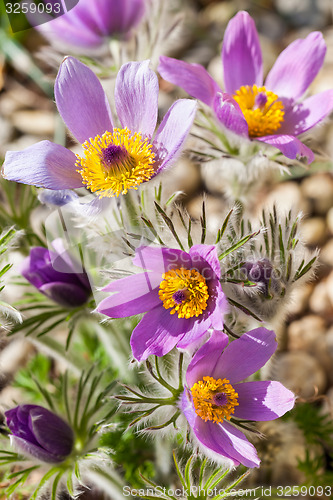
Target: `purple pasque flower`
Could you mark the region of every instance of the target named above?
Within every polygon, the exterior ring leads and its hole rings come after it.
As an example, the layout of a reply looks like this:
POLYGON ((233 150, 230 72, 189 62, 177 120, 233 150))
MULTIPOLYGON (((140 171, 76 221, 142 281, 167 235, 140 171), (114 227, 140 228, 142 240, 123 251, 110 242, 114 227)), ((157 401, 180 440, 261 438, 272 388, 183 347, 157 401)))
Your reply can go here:
POLYGON ((236 467, 241 463, 248 467, 259 467, 260 461, 254 447, 240 430, 230 422, 231 416, 236 420, 266 421, 278 418, 293 408, 295 400, 294 394, 277 381, 262 381, 240 382, 261 368, 270 359, 277 347, 274 332, 263 328, 258 328, 244 334, 239 339, 232 341, 228 346, 228 337, 223 333, 214 331, 210 339, 195 354, 188 367, 186 375, 186 386, 180 401, 180 406, 191 428, 193 434, 200 448, 210 457, 219 461, 227 459, 231 460, 236 467))
MULTIPOLYGON (((95 49, 99 47, 109 38, 115 38, 126 39, 143 18, 146 10, 146 0, 80 0, 75 7, 60 16, 45 23, 47 17, 44 13, 44 23, 36 28, 52 43, 57 44, 62 43, 70 47, 82 49, 95 49)), ((30 14, 30 21, 34 25, 34 17, 30 14)), ((45 5, 50 0, 44 0, 45 5)), ((57 9, 53 10, 56 14, 57 9)), ((57 3, 53 0, 52 3, 57 3)))
POLYGON ((70 426, 61 418, 52 412, 40 406, 27 404, 18 406, 5 412, 8 427, 12 433, 11 438, 13 444, 23 453, 31 456, 43 462, 50 463, 59 463, 65 460, 72 452, 74 441, 74 433, 70 426))
POLYGON ((133 355, 139 361, 145 360, 150 355, 163 356, 176 346, 181 349, 187 348, 205 334, 210 327, 223 329, 223 315, 227 309, 227 300, 223 292, 219 281, 221 270, 215 246, 207 245, 195 245, 187 252, 178 249, 145 247, 139 247, 133 260, 134 264, 149 271, 118 280, 105 287, 103 291, 118 292, 103 300, 97 307, 98 311, 112 318, 126 317, 147 312, 132 333, 131 344, 133 355))
POLYGON ((10 180, 55 190, 73 189, 85 186, 100 197, 110 197, 126 194, 129 189, 135 189, 161 172, 176 159, 189 132, 195 116, 196 103, 188 99, 177 100, 169 109, 153 138, 157 120, 159 87, 157 76, 149 67, 149 61, 128 63, 122 66, 117 76, 115 90, 115 105, 120 123, 120 128, 114 128, 109 104, 102 86, 94 73, 86 66, 72 57, 67 57, 62 63, 55 84, 55 98, 58 109, 66 125, 83 147, 83 156, 76 155, 64 147, 49 141, 42 141, 20 152, 7 152, 3 168, 3 176, 10 180))
POLYGON ((55 302, 66 308, 78 307, 84 305, 87 301, 92 293, 88 276, 76 261, 64 249, 61 239, 55 239, 52 244, 55 251, 51 251, 44 247, 36 247, 32 248, 28 257, 24 259, 21 269, 21 274, 42 293, 55 302))
POLYGON ((222 50, 222 63, 224 74, 225 93, 201 65, 188 63, 162 56, 158 70, 163 78, 183 88, 191 95, 197 98, 212 108, 218 119, 226 128, 239 135, 260 141, 278 148, 286 157, 294 159, 299 156, 307 156, 309 164, 314 158, 313 152, 296 137, 309 130, 325 118, 333 108, 333 90, 328 90, 300 101, 303 95, 321 68, 326 51, 326 46, 321 32, 312 32, 304 39, 298 39, 291 43, 279 56, 263 84, 263 73, 262 54, 257 31, 253 20, 247 12, 240 11, 229 23, 225 32, 222 50))

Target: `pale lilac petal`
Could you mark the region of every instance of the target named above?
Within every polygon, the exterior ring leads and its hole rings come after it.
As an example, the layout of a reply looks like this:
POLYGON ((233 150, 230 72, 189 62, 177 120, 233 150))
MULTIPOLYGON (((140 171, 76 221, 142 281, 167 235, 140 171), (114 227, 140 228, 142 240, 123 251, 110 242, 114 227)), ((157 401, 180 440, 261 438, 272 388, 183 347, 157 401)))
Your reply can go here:
POLYGON ((327 117, 333 109, 333 90, 328 90, 310 97, 295 105, 285 109, 284 121, 279 130, 279 134, 298 135, 305 132, 313 127, 327 117))
POLYGON ((191 398, 191 394, 189 390, 185 388, 179 401, 179 405, 187 420, 191 427, 194 427, 197 416, 196 412, 195 412, 191 398))
POLYGON ((173 349, 173 348, 182 337, 193 325, 193 319, 180 319, 177 314, 171 315, 169 310, 164 309, 163 305, 154 308, 146 314, 134 330, 131 337, 131 346, 134 357, 139 361, 146 360, 149 355, 163 356, 173 349))
POLYGON ((69 20, 68 13, 66 15, 53 19, 50 16, 50 20, 44 24, 35 27, 36 29, 52 43, 56 41, 65 43, 71 46, 86 48, 93 48, 99 46, 103 41, 102 36, 92 30, 76 16, 77 17, 72 16, 69 20))
POLYGON ((218 120, 228 129, 238 135, 248 136, 248 125, 244 116, 238 104, 229 94, 223 93, 218 93, 215 98, 214 103, 214 111, 218 120))
POLYGON ((217 330, 222 330, 224 323, 224 316, 229 310, 229 303, 225 295, 219 282, 216 282, 216 292, 217 296, 215 299, 215 304, 210 310, 212 327, 217 330))
POLYGON ((64 189, 72 189, 82 187, 82 177, 76 170, 76 157, 74 153, 60 145, 47 141, 42 141, 21 151, 16 152, 8 151, 2 169, 2 174, 4 178, 21 183, 28 184, 55 190, 64 189))
POLYGON ((136 253, 133 259, 133 264, 144 269, 150 270, 155 272, 160 273, 160 278, 162 281, 162 274, 172 269, 176 269, 182 267, 189 269, 192 267, 192 261, 191 257, 188 253, 178 249, 142 246, 136 249, 136 253))
POLYGON ((176 85, 184 89, 188 94, 197 99, 212 107, 217 92, 221 92, 220 87, 210 75, 204 67, 198 64, 189 63, 179 60, 171 58, 161 55, 158 70, 163 79, 176 85))
POLYGON ((195 383, 203 379, 204 376, 211 376, 222 353, 228 344, 228 336, 222 332, 214 330, 214 331, 211 337, 196 353, 190 363, 187 370, 186 377, 187 384, 189 388, 192 388, 195 383))
POLYGON ((191 247, 189 254, 191 255, 192 259, 193 266, 201 270, 201 274, 206 278, 209 278, 211 275, 211 269, 213 270, 217 278, 220 278, 221 272, 220 262, 218 258, 217 250, 215 245, 209 245, 199 244, 191 247), (203 263, 203 265, 208 264, 206 273, 204 269, 200 269, 200 267, 203 263), (198 268, 197 266, 198 258, 200 265, 198 268))
POLYGON ((257 31, 253 20, 247 12, 241 11, 230 21, 226 29, 223 42, 222 53, 222 60, 224 76, 224 81, 226 92, 230 94, 234 94, 236 90, 245 85, 251 86, 255 84, 261 87, 263 80, 263 74, 262 55, 257 31))
POLYGON ((73 57, 66 57, 60 68, 56 79, 55 88, 55 98, 58 109, 66 125, 79 142, 82 143, 91 138, 101 135, 106 131, 112 132, 112 118, 109 104, 102 86, 95 74, 86 66, 73 57))
POLYGON ((259 421, 266 421, 273 420, 283 415, 294 407, 295 399, 294 394, 283 386, 280 382, 272 381, 256 381, 252 382, 246 382, 238 384, 234 384, 234 388, 238 395, 238 400, 239 406, 236 406, 234 411, 233 416, 241 419, 259 421))
POLYGON ((158 294, 158 288, 161 281, 161 275, 156 273, 146 272, 120 279, 113 282, 105 287, 102 291, 111 292, 118 292, 104 299, 97 307, 97 311, 110 317, 115 318, 126 317, 145 312, 157 306, 162 304, 158 294))
POLYGON ((271 90, 280 97, 288 97, 296 100, 302 96, 314 79, 322 66, 326 51, 326 45, 323 36, 320 32, 312 32, 304 39, 298 39, 293 42, 280 54, 266 79, 265 86, 269 90, 271 90))
POLYGON ((314 160, 314 156, 313 152, 298 139, 291 135, 271 135, 267 136, 257 137, 256 140, 260 141, 275 147, 281 151, 286 158, 294 159, 303 157, 307 158, 307 162, 310 164, 314 160))
POLYGON ((123 128, 127 127, 132 133, 137 132, 149 137, 153 135, 156 126, 158 107, 158 98, 159 88, 157 76, 149 67, 150 60, 140 62, 130 62, 122 66, 117 76, 115 91, 115 101, 117 113, 120 121, 123 128))
POLYGON ((267 330, 266 328, 260 327, 242 335, 242 337, 231 342, 224 351, 211 374, 213 378, 227 378, 233 384, 243 380, 257 371, 266 364, 277 348, 277 344, 274 331, 267 330))
POLYGON ((159 166, 156 173, 158 173, 175 161, 181 152, 182 147, 188 135, 194 120, 197 107, 196 102, 188 99, 182 99, 175 102, 170 108, 164 117, 158 129, 153 143, 156 149, 159 166))
POLYGON ((222 425, 210 421, 206 422, 199 417, 197 417, 193 430, 195 435, 201 444, 216 454, 233 460, 235 466, 241 463, 247 467, 259 467, 260 463, 255 447, 248 441, 243 433, 225 420, 222 425))

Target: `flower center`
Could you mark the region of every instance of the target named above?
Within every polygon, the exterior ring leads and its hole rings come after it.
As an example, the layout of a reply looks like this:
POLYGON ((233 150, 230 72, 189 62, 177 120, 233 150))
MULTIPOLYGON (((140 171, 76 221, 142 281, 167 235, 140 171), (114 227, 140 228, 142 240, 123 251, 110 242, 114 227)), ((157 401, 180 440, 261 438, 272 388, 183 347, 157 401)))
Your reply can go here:
POLYGON ((254 84, 252 87, 248 86, 243 86, 238 89, 233 97, 239 105, 248 125, 249 135, 251 137, 259 137, 272 134, 279 129, 284 119, 284 107, 281 101, 278 100, 278 96, 272 92, 265 89, 265 87, 258 87, 254 84))
POLYGON ((239 405, 238 400, 238 395, 230 383, 228 379, 219 379, 217 380, 209 376, 205 376, 202 380, 194 384, 191 390, 195 412, 199 416, 205 421, 209 420, 219 424, 225 418, 230 421, 231 416, 234 412, 234 408, 239 405))
POLYGON ((159 297, 163 303, 165 309, 171 309, 170 314, 178 313, 178 317, 188 319, 194 316, 198 317, 207 307, 207 301, 209 297, 208 288, 205 279, 199 272, 194 269, 189 270, 182 267, 180 269, 172 270, 163 274, 163 280, 160 284, 159 291, 159 297))
POLYGON ((112 133, 107 131, 101 136, 97 136, 84 142, 82 146, 84 150, 84 157, 77 156, 76 165, 85 185, 93 192, 96 192, 100 198, 105 197, 112 197, 127 193, 129 189, 137 189, 140 184, 150 179, 154 173, 153 165, 155 160, 155 155, 152 151, 152 146, 147 139, 143 139, 140 133, 136 133, 132 134, 127 128, 123 129, 119 129, 115 128, 112 133))

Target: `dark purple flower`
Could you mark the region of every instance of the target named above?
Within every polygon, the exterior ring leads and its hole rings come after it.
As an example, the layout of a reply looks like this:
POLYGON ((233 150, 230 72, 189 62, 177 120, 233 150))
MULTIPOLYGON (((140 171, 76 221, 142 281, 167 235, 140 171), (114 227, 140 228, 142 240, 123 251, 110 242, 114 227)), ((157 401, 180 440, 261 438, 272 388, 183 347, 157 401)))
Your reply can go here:
POLYGON ((247 12, 241 11, 229 23, 225 32, 222 50, 222 63, 224 74, 225 93, 201 65, 193 64, 162 56, 158 70, 163 78, 183 88, 191 95, 197 98, 212 108, 218 119, 226 128, 239 135, 260 141, 278 148, 286 157, 294 159, 299 156, 306 156, 310 164, 314 157, 313 152, 296 137, 310 129, 323 120, 333 110, 333 90, 328 90, 300 101, 322 66, 327 47, 320 32, 311 32, 306 39, 297 39, 282 52, 269 73, 263 87, 263 73, 262 54, 257 31, 253 20, 247 12))
POLYGON ((86 303, 91 293, 91 289, 88 276, 80 267, 79 263, 74 260, 64 249, 61 240, 57 239, 52 244, 55 251, 51 251, 43 247, 35 247, 31 249, 30 254, 23 262, 21 270, 21 274, 42 293, 58 304, 67 308, 78 307, 86 303))
MULTIPOLYGON (((146 0, 80 0, 75 7, 63 15, 45 23, 47 16, 44 15, 44 24, 36 27, 50 42, 56 44, 63 43, 69 47, 85 49, 94 49, 99 47, 109 38, 118 38, 123 39, 128 37, 130 33, 138 24, 144 16, 146 0)), ((30 15, 31 22, 34 26, 33 17, 34 16, 30 15)), ((46 5, 48 0, 43 0, 46 5)), ((55 0, 51 1, 55 4, 55 0)))
POLYGON ((25 454, 30 455, 42 462, 51 463, 59 463, 65 460, 72 451, 74 442, 74 436, 73 431, 69 425, 61 418, 52 412, 38 405, 20 405, 15 408, 5 412, 8 427, 12 433, 11 438, 13 444, 21 451, 25 454))
POLYGON ((158 97, 159 89, 157 76, 149 67, 149 61, 127 63, 122 66, 117 76, 115 90, 115 104, 121 128, 114 127, 109 104, 102 86, 95 74, 86 66, 72 57, 67 57, 61 65, 55 84, 55 98, 59 112, 70 131, 82 145, 83 151, 80 157, 64 147, 49 141, 42 141, 20 152, 7 152, 3 168, 3 176, 10 180, 55 190, 62 190, 86 187, 101 198, 118 196, 138 187, 151 179, 173 163, 180 153, 184 142, 187 137, 195 116, 196 103, 188 99, 178 100, 172 105, 155 133, 158 111, 158 97))
POLYGON ((223 316, 227 309, 227 300, 222 290, 219 280, 221 272, 220 265, 215 246, 205 245, 195 245, 187 252, 176 249, 148 247, 141 247, 137 249, 133 264, 150 271, 117 280, 105 287, 103 291, 118 292, 103 300, 98 306, 98 311, 112 318, 127 317, 148 311, 132 333, 131 344, 133 355, 138 361, 145 360, 150 355, 163 356, 176 346, 181 349, 185 349, 204 335, 210 327, 217 329, 223 329, 223 316))
POLYGON ((228 345, 228 338, 225 334, 215 331, 209 340, 197 351, 188 367, 186 377, 186 385, 180 404, 182 410, 191 428, 198 445, 210 457, 219 461, 228 459, 236 466, 241 463, 248 467, 259 467, 260 461, 254 447, 240 430, 229 421, 232 417, 236 420, 265 421, 274 420, 293 408, 295 400, 294 394, 277 381, 264 381, 240 382, 260 369, 268 361, 275 351, 277 346, 274 332, 263 328, 258 328, 245 334, 240 338, 233 341, 228 345))

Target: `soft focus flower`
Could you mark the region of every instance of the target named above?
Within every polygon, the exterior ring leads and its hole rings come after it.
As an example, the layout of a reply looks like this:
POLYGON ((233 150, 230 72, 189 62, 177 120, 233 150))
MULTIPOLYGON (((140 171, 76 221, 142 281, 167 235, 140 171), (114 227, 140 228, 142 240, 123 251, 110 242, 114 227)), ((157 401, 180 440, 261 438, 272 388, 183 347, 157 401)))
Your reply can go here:
POLYGON ((328 90, 301 101, 300 99, 316 76, 322 65, 326 51, 326 45, 320 32, 311 32, 306 39, 297 39, 280 54, 263 85, 263 74, 262 55, 257 31, 253 20, 247 12, 239 12, 229 23, 225 32, 222 50, 222 61, 224 76, 225 93, 201 65, 188 63, 162 56, 158 70, 163 78, 183 88, 191 95, 199 99, 213 109, 218 119, 226 128, 239 135, 260 141, 278 148, 286 157, 294 159, 298 156, 306 156, 309 162, 313 161, 314 155, 296 136, 309 130, 326 117, 333 108, 333 90, 328 90))
POLYGON ((30 254, 23 262, 21 270, 21 274, 42 293, 58 304, 65 307, 78 307, 86 303, 91 293, 91 288, 87 274, 80 267, 79 263, 74 260, 68 253, 64 251, 61 240, 57 239, 52 244, 55 250, 54 252, 42 247, 35 247, 31 249, 30 254))
POLYGON ((223 329, 223 315, 227 309, 227 301, 220 286, 220 266, 215 246, 205 245, 194 245, 188 253, 177 249, 163 248, 139 247, 132 263, 149 271, 118 280, 105 287, 104 291, 118 293, 103 300, 98 307, 98 311, 112 318, 126 317, 148 311, 132 333, 131 342, 132 351, 135 358, 140 361, 146 359, 151 354, 162 356, 172 350, 174 346, 181 348, 186 348, 205 334, 210 327, 218 329, 223 329))
POLYGON ((228 337, 220 332, 214 332, 209 341, 204 344, 197 352, 189 365, 186 375, 186 387, 182 396, 180 405, 199 445, 208 456, 216 460, 230 459, 236 467, 241 463, 248 467, 259 467, 260 461, 254 447, 240 430, 230 422, 231 417, 236 420, 264 421, 276 419, 294 407, 295 396, 280 383, 275 381, 264 381, 240 382, 258 370, 268 361, 275 351, 277 346, 274 332, 260 327, 245 334, 240 338, 233 341, 228 345, 228 337))
POLYGON ((5 412, 8 427, 12 433, 11 438, 13 445, 24 453, 32 456, 40 461, 48 463, 59 463, 65 460, 72 450, 74 441, 73 429, 61 418, 52 412, 40 406, 34 405, 20 405, 15 408, 5 412))
MULTIPOLYGON (((85 49, 94 49, 102 45, 107 38, 118 38, 123 39, 128 37, 130 33, 138 24, 144 16, 146 0, 80 0, 75 7, 63 15, 36 27, 51 43, 56 44, 62 43, 70 47, 85 49)), ((34 25, 34 17, 30 14, 30 21, 34 25)), ((50 2, 50 0, 45 0, 45 4, 50 2)), ((55 0, 51 1, 55 4, 55 0)))
POLYGON ((82 157, 60 145, 47 141, 42 141, 20 152, 7 152, 3 168, 3 175, 6 179, 55 190, 72 189, 85 186, 100 197, 110 197, 126 194, 129 189, 135 189, 158 174, 173 162, 179 153, 193 122, 197 103, 187 99, 178 100, 169 109, 153 138, 157 120, 158 106, 158 80, 156 75, 149 67, 149 61, 128 63, 122 66, 116 79, 115 104, 121 128, 114 128, 109 104, 104 91, 97 77, 88 67, 72 57, 67 57, 61 65, 55 84, 55 97, 58 109, 68 128, 82 145, 84 152, 82 157))

